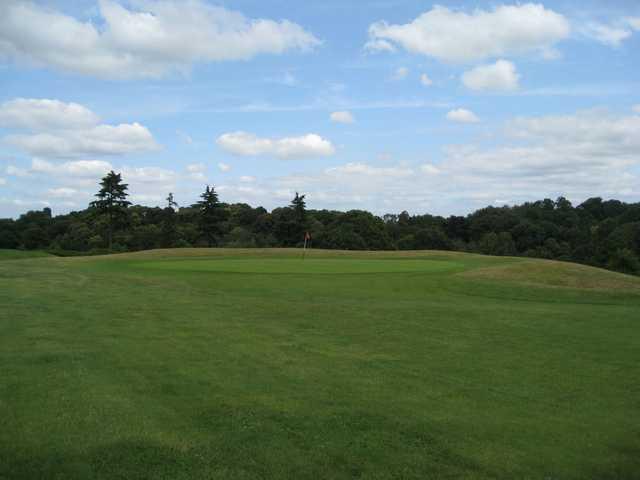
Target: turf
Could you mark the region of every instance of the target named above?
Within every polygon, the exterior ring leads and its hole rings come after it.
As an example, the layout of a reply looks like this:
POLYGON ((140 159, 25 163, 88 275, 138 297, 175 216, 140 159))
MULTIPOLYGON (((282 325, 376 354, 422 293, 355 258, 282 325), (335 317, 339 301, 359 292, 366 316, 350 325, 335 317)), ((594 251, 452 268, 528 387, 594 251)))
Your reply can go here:
POLYGON ((383 253, 311 252, 303 263, 298 252, 286 250, 203 250, 158 251, 88 258, 36 258, 0 261, 0 479, 58 479, 353 478, 529 478, 533 479, 640 478, 640 278, 555 262, 436 252, 383 253))
POLYGON ((39 251, 25 251, 9 249, 0 249, 0 261, 7 260, 12 260, 30 258, 46 257, 50 255, 45 252, 39 251))

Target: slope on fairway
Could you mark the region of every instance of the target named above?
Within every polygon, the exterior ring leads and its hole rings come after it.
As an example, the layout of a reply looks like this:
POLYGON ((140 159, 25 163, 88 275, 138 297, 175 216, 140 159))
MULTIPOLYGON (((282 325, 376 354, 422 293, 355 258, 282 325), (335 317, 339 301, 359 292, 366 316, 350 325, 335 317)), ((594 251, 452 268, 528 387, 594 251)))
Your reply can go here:
POLYGON ((9 260, 0 263, 0 478, 512 478, 637 478, 640 471, 640 314, 640 279, 593 268, 555 262, 437 252, 310 252, 304 262, 294 250, 224 250, 184 249, 98 257, 9 260))

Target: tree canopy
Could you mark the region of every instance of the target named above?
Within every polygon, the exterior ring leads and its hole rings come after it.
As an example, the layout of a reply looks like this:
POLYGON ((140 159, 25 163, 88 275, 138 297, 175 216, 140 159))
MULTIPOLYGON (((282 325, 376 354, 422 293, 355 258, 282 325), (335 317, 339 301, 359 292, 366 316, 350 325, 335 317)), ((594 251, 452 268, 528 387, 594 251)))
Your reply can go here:
POLYGON ((640 203, 633 204, 593 197, 575 207, 563 196, 555 200, 548 199, 511 206, 483 208, 465 216, 412 215, 405 211, 398 214, 390 213, 381 217, 362 210, 340 211, 307 209, 307 197, 297 192, 289 205, 269 211, 242 203, 230 204, 221 202, 214 187, 207 186, 195 205, 179 207, 173 194, 169 194, 165 208, 132 205, 126 200, 128 187, 119 174, 111 172, 102 180, 95 200, 87 209, 53 217, 50 208, 25 213, 17 219, 0 219, 0 248, 45 249, 62 254, 81 252, 131 251, 163 247, 217 246, 234 247, 300 247, 308 230, 316 248, 364 250, 427 249, 452 250, 498 255, 513 255, 573 261, 640 275, 640 203))

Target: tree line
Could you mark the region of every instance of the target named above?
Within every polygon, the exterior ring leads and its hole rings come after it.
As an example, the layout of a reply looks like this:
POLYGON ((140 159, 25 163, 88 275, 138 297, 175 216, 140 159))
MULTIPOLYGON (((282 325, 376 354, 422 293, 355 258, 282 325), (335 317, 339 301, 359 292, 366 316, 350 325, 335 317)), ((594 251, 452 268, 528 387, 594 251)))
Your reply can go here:
POLYGON ((307 209, 305 195, 296 194, 290 205, 269 211, 242 203, 229 204, 221 202, 214 188, 208 185, 196 204, 180 207, 170 192, 163 207, 149 207, 131 204, 127 199, 128 187, 119 174, 111 172, 102 179, 96 198, 87 209, 53 217, 49 208, 25 213, 17 219, 0 219, 0 248, 21 249, 42 249, 61 255, 134 251, 157 248, 206 247, 297 247, 302 245, 306 231, 310 233, 314 248, 357 250, 410 250, 433 249, 564 260, 597 266, 632 274, 640 274, 640 203, 627 203, 595 197, 574 207, 566 198, 546 199, 514 206, 486 207, 465 216, 410 215, 406 212, 376 216, 364 210, 339 211, 307 209))

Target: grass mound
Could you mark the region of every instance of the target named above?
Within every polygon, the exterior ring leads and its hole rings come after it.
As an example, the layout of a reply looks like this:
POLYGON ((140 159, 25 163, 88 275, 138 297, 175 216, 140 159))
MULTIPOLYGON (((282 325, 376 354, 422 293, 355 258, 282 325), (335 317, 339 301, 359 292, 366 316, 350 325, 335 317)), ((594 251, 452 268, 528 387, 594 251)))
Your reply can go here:
POLYGON ((490 266, 466 272, 462 274, 469 278, 490 280, 500 282, 511 282, 525 285, 536 286, 561 287, 576 289, 610 291, 625 290, 640 293, 640 277, 636 277, 589 266, 555 261, 531 260, 524 260, 519 262, 501 265, 490 266))

